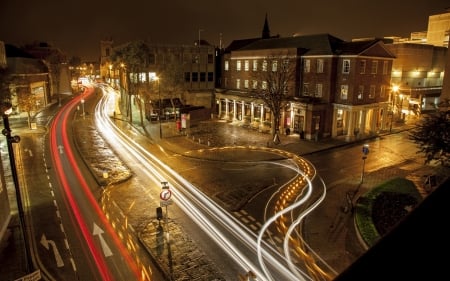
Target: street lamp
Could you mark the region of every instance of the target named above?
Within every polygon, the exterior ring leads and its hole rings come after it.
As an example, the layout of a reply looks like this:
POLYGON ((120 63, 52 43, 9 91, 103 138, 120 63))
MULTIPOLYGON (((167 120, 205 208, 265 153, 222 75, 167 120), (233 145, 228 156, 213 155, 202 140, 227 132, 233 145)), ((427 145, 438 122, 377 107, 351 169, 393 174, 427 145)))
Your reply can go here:
POLYGON ((26 231, 25 224, 24 213, 21 194, 19 184, 17 173, 13 148, 12 144, 20 142, 20 136, 11 136, 11 131, 9 123, 9 115, 12 111, 12 105, 9 103, 4 103, 2 106, 4 130, 3 128, 2 132, 6 139, 7 145, 10 162, 11 172, 13 179, 16 195, 17 206, 18 210, 21 228, 25 247, 26 257, 26 270, 28 274, 32 267, 30 251, 30 247, 26 236, 25 229, 26 231))
POLYGON ((362 168, 361 181, 361 185, 363 182, 364 178, 365 162, 366 159, 369 152, 369 146, 368 144, 364 144, 362 148, 362 152, 363 154, 362 158, 363 162, 362 168))
POLYGON ((160 83, 160 78, 157 76, 155 76, 154 79, 158 84, 158 92, 159 104, 158 102, 159 108, 158 118, 159 122, 159 129, 160 139, 162 139, 162 129, 161 118, 162 108, 161 106, 162 102, 161 98, 160 83))

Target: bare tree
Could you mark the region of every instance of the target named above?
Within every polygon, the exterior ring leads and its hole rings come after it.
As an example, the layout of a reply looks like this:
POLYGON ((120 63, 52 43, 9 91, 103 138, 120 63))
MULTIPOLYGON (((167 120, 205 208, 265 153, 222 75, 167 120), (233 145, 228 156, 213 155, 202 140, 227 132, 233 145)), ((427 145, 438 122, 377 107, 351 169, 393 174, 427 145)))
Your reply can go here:
POLYGON ((128 72, 129 89, 127 107, 127 113, 130 118, 130 122, 132 122, 131 97, 135 95, 135 100, 139 109, 141 125, 143 126, 145 101, 146 99, 143 93, 148 90, 149 79, 148 74, 148 66, 150 58, 150 52, 148 46, 142 41, 134 41, 115 50, 111 57, 112 61, 119 67, 121 63, 125 64, 128 72))
POLYGON ((286 55, 277 55, 264 58, 262 67, 259 71, 255 72, 254 76, 259 86, 252 90, 261 101, 270 109, 273 118, 272 129, 273 140, 275 144, 280 144, 279 131, 282 110, 289 101, 289 92, 293 89, 289 86, 293 84, 295 73, 295 63, 286 55))
POLYGON ((37 100, 35 95, 31 93, 30 94, 29 88, 19 88, 16 94, 17 95, 18 107, 21 109, 19 110, 27 113, 27 117, 28 127, 31 128, 31 123, 32 113, 36 110, 37 106, 36 104, 37 100))

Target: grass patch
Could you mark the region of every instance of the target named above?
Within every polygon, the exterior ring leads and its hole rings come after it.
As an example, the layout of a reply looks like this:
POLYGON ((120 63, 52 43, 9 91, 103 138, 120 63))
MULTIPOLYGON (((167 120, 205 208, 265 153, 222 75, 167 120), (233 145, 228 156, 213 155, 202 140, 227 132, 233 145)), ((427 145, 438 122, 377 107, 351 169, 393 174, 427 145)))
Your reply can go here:
POLYGON ((383 236, 388 232, 412 210, 422 199, 415 185, 412 181, 402 178, 395 178, 384 183, 374 188, 359 198, 356 204, 355 213, 355 223, 362 238, 370 248, 383 236))

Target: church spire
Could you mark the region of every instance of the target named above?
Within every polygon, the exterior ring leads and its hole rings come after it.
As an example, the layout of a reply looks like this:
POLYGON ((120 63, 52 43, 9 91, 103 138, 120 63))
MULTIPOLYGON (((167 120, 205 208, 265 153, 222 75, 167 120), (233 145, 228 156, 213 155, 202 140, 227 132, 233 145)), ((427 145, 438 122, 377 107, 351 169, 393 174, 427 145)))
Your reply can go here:
POLYGON ((262 39, 265 39, 270 38, 270 31, 268 22, 267 13, 266 13, 265 17, 264 26, 262 32, 262 39))

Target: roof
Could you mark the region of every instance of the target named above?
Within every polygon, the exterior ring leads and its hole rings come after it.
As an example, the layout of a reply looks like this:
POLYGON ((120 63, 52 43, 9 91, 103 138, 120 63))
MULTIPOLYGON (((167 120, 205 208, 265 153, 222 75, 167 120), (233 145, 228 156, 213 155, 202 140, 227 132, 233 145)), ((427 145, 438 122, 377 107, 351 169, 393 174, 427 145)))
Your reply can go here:
POLYGON ((254 50, 295 48, 305 50, 303 56, 326 55, 369 55, 393 58, 394 57, 384 46, 382 39, 376 39, 361 41, 347 42, 329 34, 315 34, 313 35, 309 35, 289 37, 274 38, 243 41, 244 42, 236 42, 232 51, 243 51, 254 50))

